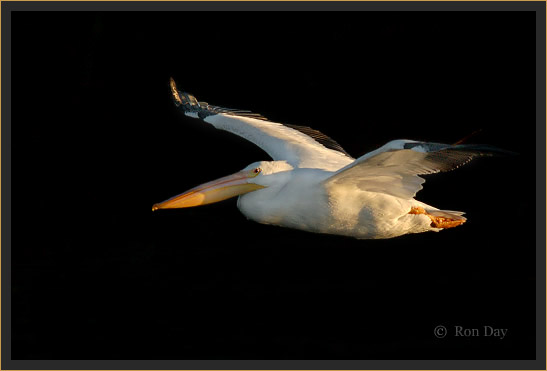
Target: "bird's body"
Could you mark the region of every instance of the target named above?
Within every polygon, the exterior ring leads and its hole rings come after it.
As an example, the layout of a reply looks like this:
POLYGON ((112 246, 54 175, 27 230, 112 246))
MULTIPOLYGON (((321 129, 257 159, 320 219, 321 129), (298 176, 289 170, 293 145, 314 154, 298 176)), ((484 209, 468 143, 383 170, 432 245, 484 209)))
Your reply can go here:
POLYGON ((271 122, 259 115, 244 111, 226 109, 199 102, 191 95, 178 91, 172 80, 171 87, 175 103, 188 116, 201 119, 219 129, 230 131, 254 143, 266 151, 274 160, 254 163, 237 173, 197 187, 185 193, 155 205, 153 209, 190 207, 219 201, 239 194, 238 207, 247 218, 260 223, 280 226, 312 232, 342 235, 363 239, 391 238, 405 234, 440 230, 457 226, 466 221, 462 212, 440 210, 414 199, 415 194, 422 188, 423 179, 419 175, 451 170, 467 162, 477 155, 489 154, 499 151, 493 147, 472 145, 451 145, 403 140, 395 140, 374 151, 355 159, 346 153, 336 142, 319 132, 307 127, 292 126, 271 122))
MULTIPOLYGON (((312 232, 342 235, 360 238, 388 238, 407 233, 414 233, 440 229, 431 227, 431 221, 426 215, 413 215, 408 213, 413 206, 430 207, 415 200, 407 200, 377 192, 359 192, 343 187, 329 186, 326 182, 335 172, 318 169, 302 169, 298 168, 274 174, 278 177, 276 184, 239 196, 237 204, 240 211, 248 218, 259 223, 282 226, 312 232)), ((260 164, 263 168, 266 164, 260 164)))

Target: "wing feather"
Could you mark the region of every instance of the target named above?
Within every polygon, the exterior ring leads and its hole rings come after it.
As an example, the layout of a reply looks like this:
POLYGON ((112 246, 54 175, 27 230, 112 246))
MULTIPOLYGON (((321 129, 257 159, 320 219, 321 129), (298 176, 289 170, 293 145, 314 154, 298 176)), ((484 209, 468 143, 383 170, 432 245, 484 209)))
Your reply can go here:
POLYGON ((308 127, 281 124, 270 121, 263 116, 246 110, 230 109, 211 105, 205 102, 200 102, 192 95, 178 90, 172 78, 170 84, 175 105, 181 109, 187 116, 201 119, 218 129, 225 130, 242 137, 248 140, 261 148, 275 160, 283 160, 295 167, 306 168, 316 168, 335 171, 345 166, 354 160, 339 144, 324 134, 308 127))
POLYGON ((430 174, 453 170, 471 161, 474 157, 487 155, 511 153, 491 146, 481 145, 450 145, 437 143, 419 142, 407 140, 397 140, 388 143, 380 148, 359 158, 352 163, 341 169, 324 182, 328 185, 353 185, 364 191, 383 193, 402 198, 413 198, 420 189, 425 181, 420 175, 430 174))

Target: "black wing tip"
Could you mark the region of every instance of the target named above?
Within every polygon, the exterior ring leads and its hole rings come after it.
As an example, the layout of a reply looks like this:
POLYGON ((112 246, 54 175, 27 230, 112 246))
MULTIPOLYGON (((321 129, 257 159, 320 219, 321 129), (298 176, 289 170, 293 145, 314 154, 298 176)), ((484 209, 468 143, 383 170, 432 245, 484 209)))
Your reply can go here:
POLYGON ((175 106, 181 108, 185 112, 196 112, 201 111, 201 105, 193 95, 189 93, 178 90, 175 80, 170 76, 169 84, 172 96, 175 106))
POLYGON ((320 144, 327 148, 338 152, 350 158, 354 158, 343 149, 341 145, 334 140, 323 133, 315 129, 305 126, 294 125, 288 124, 284 124, 284 126, 294 129, 310 137, 320 144))
POLYGON ((496 155, 507 156, 513 156, 518 155, 518 153, 503 149, 492 145, 484 144, 447 144, 430 142, 410 141, 412 142, 405 143, 403 147, 405 149, 412 149, 416 147, 422 147, 425 151, 429 153, 441 151, 448 151, 469 152, 477 155, 492 156, 496 155))
POLYGON ((169 82, 170 87, 172 96, 175 104, 177 107, 183 104, 184 103, 180 93, 177 88, 175 81, 172 77, 170 77, 169 82))
POLYGON ((481 155, 492 156, 518 156, 519 153, 512 151, 506 150, 492 145, 480 144, 461 144, 452 146, 452 148, 459 150, 476 152, 481 155))
POLYGON ((245 110, 233 109, 215 106, 209 104, 205 102, 199 102, 192 94, 178 90, 175 80, 170 76, 169 83, 170 89, 175 106, 181 108, 185 113, 190 112, 196 113, 202 119, 208 116, 219 114, 224 114, 232 116, 238 116, 256 119, 264 121, 268 121, 268 119, 260 114, 245 110))

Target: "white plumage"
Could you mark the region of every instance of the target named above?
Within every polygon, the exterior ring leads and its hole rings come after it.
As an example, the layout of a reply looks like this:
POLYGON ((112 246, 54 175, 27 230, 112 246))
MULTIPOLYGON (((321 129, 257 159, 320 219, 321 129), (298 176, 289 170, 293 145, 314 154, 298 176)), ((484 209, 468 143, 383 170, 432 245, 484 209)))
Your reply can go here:
POLYGON ((218 201, 239 195, 238 206, 243 214, 256 222, 281 226, 313 232, 343 235, 364 239, 390 238, 405 234, 439 230, 460 225, 466 220, 461 212, 441 210, 413 199, 425 180, 418 175, 451 170, 469 161, 475 156, 503 152, 493 147, 473 145, 450 145, 402 140, 395 140, 357 159, 352 158, 336 142, 311 128, 285 125, 269 121, 260 115, 245 111, 216 107, 196 100, 192 95, 178 91, 172 79, 171 87, 175 103, 187 116, 200 119, 218 129, 229 131, 246 139, 263 149, 274 161, 255 162, 236 174, 203 185, 154 206, 153 210, 167 208, 191 207, 218 201))

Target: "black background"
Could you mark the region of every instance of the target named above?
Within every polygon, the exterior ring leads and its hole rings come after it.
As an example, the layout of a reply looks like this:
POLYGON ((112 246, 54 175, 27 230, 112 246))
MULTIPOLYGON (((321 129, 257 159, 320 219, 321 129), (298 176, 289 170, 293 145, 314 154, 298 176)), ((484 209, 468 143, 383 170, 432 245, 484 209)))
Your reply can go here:
POLYGON ((534 359, 535 315, 535 29, 534 12, 371 12, 261 13, 179 12, 129 13, 24 12, 12 14, 12 358, 21 359, 534 359), (151 212, 151 206, 198 184, 227 175, 268 156, 250 143, 180 115, 172 103, 167 82, 172 75, 180 88, 211 104, 256 111, 275 121, 314 127, 335 139, 355 158, 393 139, 401 138, 452 143, 477 130, 483 130, 471 140, 518 152, 517 158, 483 158, 453 172, 431 176, 416 198, 440 208, 466 211, 469 222, 455 229, 378 241, 314 234, 249 222, 237 209, 235 199, 199 208, 151 212), (476 329, 486 325, 509 329, 505 339, 454 337, 455 325, 476 329), (448 337, 437 340, 432 331, 438 324, 448 327, 448 337))

